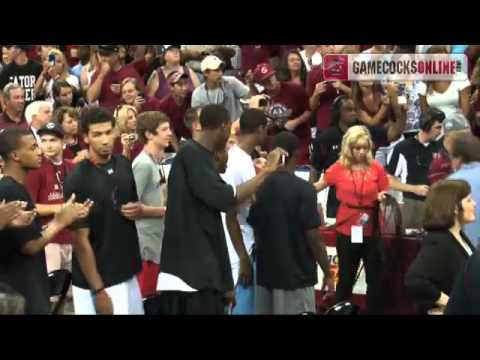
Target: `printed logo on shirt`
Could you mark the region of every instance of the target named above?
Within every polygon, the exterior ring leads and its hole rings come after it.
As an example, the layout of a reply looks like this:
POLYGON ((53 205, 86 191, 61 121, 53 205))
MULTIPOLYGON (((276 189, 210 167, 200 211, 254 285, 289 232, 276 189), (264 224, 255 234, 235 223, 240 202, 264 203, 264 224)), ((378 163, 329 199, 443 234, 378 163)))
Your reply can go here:
POLYGON ((35 100, 34 91, 34 89, 36 81, 36 76, 32 75, 16 75, 14 76, 10 76, 10 82, 20 86, 24 89, 25 93, 25 101, 27 102, 31 102, 35 100))
MULTIPOLYGON (((48 201, 52 201, 63 200, 64 198, 62 193, 60 192, 50 192, 48 196, 48 201)), ((55 186, 58 187, 58 185, 55 186)))

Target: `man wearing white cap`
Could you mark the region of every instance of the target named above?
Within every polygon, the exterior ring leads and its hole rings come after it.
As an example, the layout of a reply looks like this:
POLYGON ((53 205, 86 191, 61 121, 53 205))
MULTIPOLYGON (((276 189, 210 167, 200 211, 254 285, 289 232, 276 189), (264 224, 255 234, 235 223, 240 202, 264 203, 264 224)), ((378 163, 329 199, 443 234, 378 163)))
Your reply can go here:
POLYGON ((250 88, 234 77, 230 76, 224 76, 223 73, 225 65, 218 57, 212 55, 205 57, 201 64, 201 70, 205 77, 205 82, 199 87, 194 90, 192 97, 192 107, 203 107, 210 104, 215 104, 222 105, 229 111, 231 122, 240 118, 242 110, 240 99, 249 97, 250 93, 250 88))

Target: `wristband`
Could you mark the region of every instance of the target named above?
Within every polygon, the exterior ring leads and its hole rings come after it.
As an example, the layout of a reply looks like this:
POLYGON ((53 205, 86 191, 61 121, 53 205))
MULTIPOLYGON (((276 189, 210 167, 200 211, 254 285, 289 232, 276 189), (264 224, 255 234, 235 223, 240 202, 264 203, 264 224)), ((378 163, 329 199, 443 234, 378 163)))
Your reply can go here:
POLYGON ((93 296, 94 295, 98 295, 100 293, 105 291, 105 287, 103 287, 97 290, 92 291, 93 296))

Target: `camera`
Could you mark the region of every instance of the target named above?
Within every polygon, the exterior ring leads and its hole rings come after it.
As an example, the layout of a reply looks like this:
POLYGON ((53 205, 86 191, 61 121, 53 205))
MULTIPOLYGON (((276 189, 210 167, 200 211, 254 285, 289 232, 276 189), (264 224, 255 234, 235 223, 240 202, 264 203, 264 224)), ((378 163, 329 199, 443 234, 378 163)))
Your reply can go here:
POLYGON ((48 61, 51 66, 54 66, 56 62, 56 57, 55 53, 50 53, 48 56, 48 61))

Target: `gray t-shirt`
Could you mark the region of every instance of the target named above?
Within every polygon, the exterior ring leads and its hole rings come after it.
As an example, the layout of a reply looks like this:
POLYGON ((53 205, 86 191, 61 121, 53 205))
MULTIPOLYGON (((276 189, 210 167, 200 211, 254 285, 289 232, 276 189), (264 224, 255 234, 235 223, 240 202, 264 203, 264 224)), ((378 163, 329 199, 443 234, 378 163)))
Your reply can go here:
POLYGON ((223 76, 222 85, 215 89, 211 90, 206 88, 206 83, 204 83, 195 89, 192 96, 191 107, 203 107, 210 104, 219 104, 224 105, 229 112, 231 121, 235 121, 239 119, 242 113, 242 106, 239 99, 248 98, 250 90, 248 86, 244 84, 236 78, 232 76, 223 76))
MULTIPOLYGON (((136 184, 139 201, 143 204, 148 206, 159 207, 166 206, 167 198, 167 188, 166 183, 161 184, 161 165, 156 163, 144 150, 135 159, 132 166, 136 184)), ((144 218, 135 221, 138 233, 142 260, 149 261, 159 264, 160 260, 164 228, 164 218, 144 218)))

